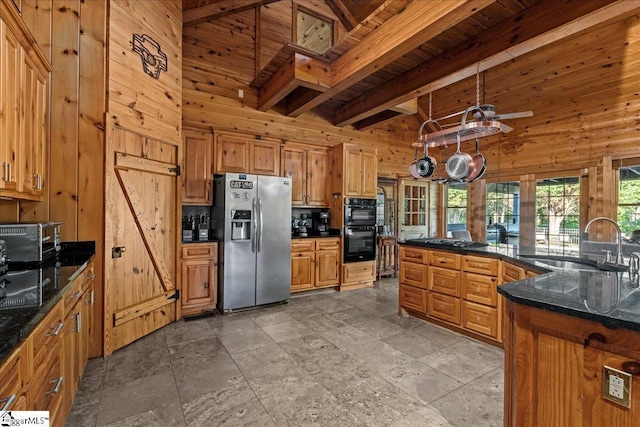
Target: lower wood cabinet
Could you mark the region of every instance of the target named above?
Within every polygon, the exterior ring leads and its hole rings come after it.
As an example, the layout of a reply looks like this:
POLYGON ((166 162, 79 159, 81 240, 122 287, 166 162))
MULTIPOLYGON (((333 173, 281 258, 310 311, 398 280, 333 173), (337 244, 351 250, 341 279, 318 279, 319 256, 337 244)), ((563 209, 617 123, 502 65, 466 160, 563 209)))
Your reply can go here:
POLYGON ((427 291, 411 286, 400 283, 399 288, 399 302, 400 306, 414 310, 427 315, 427 291))
POLYGON ((213 242, 209 243, 199 243, 185 244, 182 249, 182 282, 181 297, 182 315, 188 315, 197 314, 206 311, 210 311, 215 309, 217 301, 217 281, 218 259, 218 243, 213 242))
POLYGON ((608 328, 599 323, 546 310, 520 305, 508 300, 506 307, 504 343, 505 353, 505 399, 504 426, 637 426, 640 418, 640 378, 637 374, 640 363, 640 333, 620 328, 608 328), (630 408, 625 407, 602 398, 603 382, 603 369, 604 365, 631 374, 630 408))
POLYGON ((459 298, 434 292, 430 292, 428 295, 427 311, 427 315, 456 325, 460 325, 461 303, 459 298))
POLYGON ((50 426, 63 426, 77 390, 78 384, 87 362, 91 343, 93 318, 94 284, 93 265, 89 264, 87 268, 77 276, 61 299, 44 317, 35 327, 29 335, 0 365, 0 410, 50 410, 50 426))
POLYGON ((319 288, 335 286, 339 284, 340 252, 340 238, 305 238, 305 239, 292 239, 291 266, 291 292, 296 292, 319 288))
POLYGON ((375 261, 363 261, 365 262, 347 263, 343 264, 342 269, 342 279, 340 285, 340 290, 357 289, 357 288, 373 286, 373 282, 375 279, 375 261))
POLYGON ((461 325, 465 328, 496 339, 498 335, 498 309, 467 301, 462 301, 461 314, 461 325))

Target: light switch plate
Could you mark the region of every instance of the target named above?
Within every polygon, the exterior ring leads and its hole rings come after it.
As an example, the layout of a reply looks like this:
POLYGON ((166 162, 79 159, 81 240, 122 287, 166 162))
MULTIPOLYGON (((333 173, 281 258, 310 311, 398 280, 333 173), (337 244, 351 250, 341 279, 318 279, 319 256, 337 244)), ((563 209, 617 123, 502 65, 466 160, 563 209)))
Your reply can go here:
POLYGON ((603 398, 610 401, 628 408, 630 408, 632 375, 604 365, 603 367, 602 386, 602 394, 603 398))

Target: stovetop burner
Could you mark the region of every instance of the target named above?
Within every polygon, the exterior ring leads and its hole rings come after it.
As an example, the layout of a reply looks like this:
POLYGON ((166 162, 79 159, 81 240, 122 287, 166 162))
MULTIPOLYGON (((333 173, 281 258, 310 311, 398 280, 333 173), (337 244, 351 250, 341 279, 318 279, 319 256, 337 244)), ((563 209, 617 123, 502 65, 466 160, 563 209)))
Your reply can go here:
POLYGON ((476 241, 467 241, 450 239, 428 238, 417 238, 415 239, 407 239, 406 242, 408 243, 425 244, 439 245, 452 247, 467 248, 485 247, 489 245, 488 243, 476 241))

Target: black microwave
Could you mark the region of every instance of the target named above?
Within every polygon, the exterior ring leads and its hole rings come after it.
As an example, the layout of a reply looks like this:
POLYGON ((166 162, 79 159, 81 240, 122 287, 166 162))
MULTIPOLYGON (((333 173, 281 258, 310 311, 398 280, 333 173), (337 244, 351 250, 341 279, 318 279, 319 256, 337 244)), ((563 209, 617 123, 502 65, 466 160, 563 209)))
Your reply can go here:
POLYGON ((376 199, 345 198, 344 215, 344 222, 345 226, 362 225, 373 226, 376 222, 376 206, 377 204, 376 199))
POLYGON ((6 255, 9 262, 30 263, 41 263, 56 257, 61 248, 60 226, 63 222, 49 222, 45 223, 22 223, 0 224, 0 240, 4 241, 6 245, 6 255))

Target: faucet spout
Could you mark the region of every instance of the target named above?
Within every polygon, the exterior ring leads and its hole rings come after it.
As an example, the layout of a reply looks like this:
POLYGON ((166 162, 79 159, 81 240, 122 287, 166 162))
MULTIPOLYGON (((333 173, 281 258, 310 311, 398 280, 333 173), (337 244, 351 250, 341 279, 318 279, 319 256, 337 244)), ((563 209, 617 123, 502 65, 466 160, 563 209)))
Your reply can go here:
POLYGON ((608 222, 612 224, 616 230, 617 234, 617 247, 616 264, 623 265, 624 263, 622 248, 622 233, 620 228, 616 221, 608 217, 600 216, 601 217, 596 217, 589 221, 585 227, 583 235, 583 239, 587 241, 589 234, 589 230, 592 224, 598 221, 604 221, 608 222))

